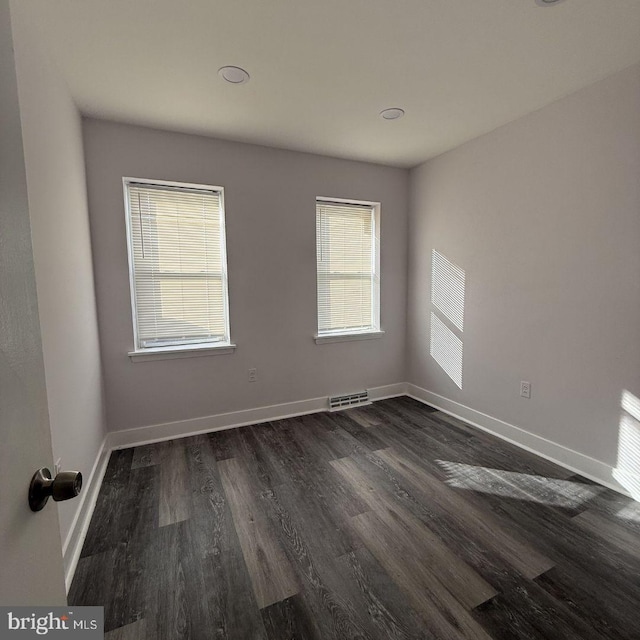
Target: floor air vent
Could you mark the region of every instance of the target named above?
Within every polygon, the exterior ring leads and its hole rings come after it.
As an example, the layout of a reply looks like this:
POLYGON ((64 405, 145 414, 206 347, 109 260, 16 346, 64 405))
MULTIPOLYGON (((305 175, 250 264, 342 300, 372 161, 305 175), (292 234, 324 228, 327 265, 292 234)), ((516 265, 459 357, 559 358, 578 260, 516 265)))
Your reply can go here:
POLYGON ((368 391, 364 391, 347 395, 329 397, 329 411, 335 411, 354 406, 370 404, 368 391))

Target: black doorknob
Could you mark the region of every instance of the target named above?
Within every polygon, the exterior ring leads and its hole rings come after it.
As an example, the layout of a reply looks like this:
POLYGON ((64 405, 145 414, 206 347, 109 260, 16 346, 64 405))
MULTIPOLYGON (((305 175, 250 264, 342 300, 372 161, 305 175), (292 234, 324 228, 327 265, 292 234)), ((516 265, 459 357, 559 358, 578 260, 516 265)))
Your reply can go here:
POLYGON ((52 479, 50 470, 46 468, 41 468, 36 472, 32 478, 29 489, 29 505, 32 511, 41 511, 51 496, 55 502, 70 499, 75 497, 80 493, 82 486, 82 473, 75 471, 67 471, 58 473, 54 479, 52 479))

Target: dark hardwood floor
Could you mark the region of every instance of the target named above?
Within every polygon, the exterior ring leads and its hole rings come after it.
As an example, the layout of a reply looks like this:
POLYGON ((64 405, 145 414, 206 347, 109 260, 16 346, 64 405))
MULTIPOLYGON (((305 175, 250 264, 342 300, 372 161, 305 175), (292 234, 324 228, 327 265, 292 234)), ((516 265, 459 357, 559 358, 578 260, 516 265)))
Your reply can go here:
POLYGON ((640 504, 410 399, 405 396, 342 412, 318 414, 113 452, 69 596, 71 605, 104 605, 108 640, 150 639, 391 640, 640 639, 640 504))

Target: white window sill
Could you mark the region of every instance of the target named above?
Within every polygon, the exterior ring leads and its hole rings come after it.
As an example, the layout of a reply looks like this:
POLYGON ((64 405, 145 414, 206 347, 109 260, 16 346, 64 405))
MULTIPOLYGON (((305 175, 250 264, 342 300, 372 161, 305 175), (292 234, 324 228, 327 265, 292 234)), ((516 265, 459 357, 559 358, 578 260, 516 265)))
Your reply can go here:
POLYGON ((180 345, 172 347, 153 348, 129 352, 128 355, 133 362, 142 362, 152 360, 162 360, 230 354, 235 351, 237 345, 232 343, 225 343, 216 345, 210 344, 191 346, 180 345))
POLYGON ((314 337, 316 344, 332 343, 352 341, 367 340, 380 338, 386 333, 382 330, 375 331, 359 332, 335 334, 315 335, 314 337))

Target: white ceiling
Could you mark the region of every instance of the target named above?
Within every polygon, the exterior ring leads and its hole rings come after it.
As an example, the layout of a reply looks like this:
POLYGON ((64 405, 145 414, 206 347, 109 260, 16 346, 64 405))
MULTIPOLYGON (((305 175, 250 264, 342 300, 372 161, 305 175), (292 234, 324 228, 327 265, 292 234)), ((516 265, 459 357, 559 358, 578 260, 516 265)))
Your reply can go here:
POLYGON ((92 116, 291 149, 407 167, 416 164, 527 113, 640 60, 640 0, 567 0, 551 7, 539 7, 534 0, 19 0, 18 4, 57 63, 81 112, 92 116), (239 65, 251 73, 250 83, 236 87, 221 80, 216 71, 223 65, 239 65), (378 117, 382 109, 400 105, 407 113, 402 120, 387 122, 378 117))

